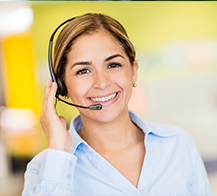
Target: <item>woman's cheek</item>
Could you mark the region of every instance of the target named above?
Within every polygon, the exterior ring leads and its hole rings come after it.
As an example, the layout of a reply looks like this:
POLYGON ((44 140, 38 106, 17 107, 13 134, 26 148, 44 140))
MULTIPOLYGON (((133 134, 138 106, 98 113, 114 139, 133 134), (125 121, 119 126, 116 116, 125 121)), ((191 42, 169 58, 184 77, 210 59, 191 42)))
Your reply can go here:
POLYGON ((87 80, 83 80, 77 81, 79 80, 74 80, 74 84, 72 85, 71 86, 69 93, 70 93, 72 101, 81 101, 81 100, 86 98, 87 94, 88 93, 90 88, 91 88, 91 85, 89 81, 87 80))
POLYGON ((133 85, 131 85, 132 83, 132 75, 128 73, 124 73, 122 74, 117 77, 116 76, 116 80, 118 80, 117 84, 118 83, 119 83, 121 87, 125 89, 126 88, 128 88, 133 85))

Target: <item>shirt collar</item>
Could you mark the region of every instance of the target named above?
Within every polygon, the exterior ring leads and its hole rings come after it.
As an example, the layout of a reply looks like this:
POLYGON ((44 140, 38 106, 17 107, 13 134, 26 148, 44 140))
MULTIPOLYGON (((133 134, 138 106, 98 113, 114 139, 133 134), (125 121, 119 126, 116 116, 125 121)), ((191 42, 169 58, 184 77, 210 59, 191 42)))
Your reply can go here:
MULTIPOLYGON (((169 137, 177 134, 177 131, 168 127, 168 125, 157 123, 151 123, 143 120, 139 115, 132 111, 129 111, 130 118, 132 122, 136 124, 140 129, 142 129, 146 136, 151 133, 158 136, 163 137, 169 137)), ((89 145, 81 138, 77 132, 81 129, 82 125, 82 122, 79 114, 72 119, 72 120, 70 124, 70 128, 69 131, 71 135, 72 139, 72 145, 69 152, 73 154, 74 154, 77 148, 80 144, 83 144, 89 147, 89 145)))
POLYGON ((87 145, 89 145, 79 136, 78 131, 81 129, 82 125, 82 124, 80 116, 81 115, 77 115, 71 120, 69 132, 71 136, 72 140, 72 144, 69 152, 73 154, 74 154, 78 146, 83 143, 87 145))
POLYGON ((133 122, 141 129, 142 129, 146 136, 147 135, 150 133, 151 133, 158 136, 163 137, 169 137, 177 134, 178 133, 174 127, 176 127, 175 126, 163 124, 164 123, 155 123, 144 121, 139 115, 132 111, 129 111, 130 118, 132 122, 133 122))

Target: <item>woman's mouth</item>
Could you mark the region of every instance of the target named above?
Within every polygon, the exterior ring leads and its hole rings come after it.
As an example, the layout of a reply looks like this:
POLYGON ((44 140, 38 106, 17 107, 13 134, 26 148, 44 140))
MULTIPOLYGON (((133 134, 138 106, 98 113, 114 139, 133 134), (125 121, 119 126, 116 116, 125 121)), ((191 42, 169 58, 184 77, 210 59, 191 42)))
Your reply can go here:
POLYGON ((120 90, 119 92, 113 93, 109 95, 96 97, 89 97, 90 100, 95 103, 99 103, 105 106, 106 105, 108 105, 115 102, 117 100, 119 93, 120 95, 120 90))
POLYGON ((105 102, 109 100, 114 98, 115 96, 116 98, 117 93, 114 93, 108 96, 102 97, 89 98, 93 101, 96 102, 105 102))

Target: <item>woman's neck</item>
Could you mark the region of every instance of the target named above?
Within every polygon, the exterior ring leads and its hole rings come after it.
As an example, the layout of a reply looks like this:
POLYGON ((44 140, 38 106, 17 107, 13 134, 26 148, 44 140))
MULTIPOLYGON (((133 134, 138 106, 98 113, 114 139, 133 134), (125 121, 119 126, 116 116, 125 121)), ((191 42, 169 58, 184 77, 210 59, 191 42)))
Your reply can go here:
POLYGON ((91 119, 85 117, 81 115, 83 126, 79 132, 78 133, 93 149, 100 153, 106 151, 116 151, 121 150, 132 144, 135 144, 144 140, 144 135, 143 131, 136 126, 130 119, 128 110, 120 114, 116 119, 111 122, 105 122, 107 123, 95 121, 91 119))

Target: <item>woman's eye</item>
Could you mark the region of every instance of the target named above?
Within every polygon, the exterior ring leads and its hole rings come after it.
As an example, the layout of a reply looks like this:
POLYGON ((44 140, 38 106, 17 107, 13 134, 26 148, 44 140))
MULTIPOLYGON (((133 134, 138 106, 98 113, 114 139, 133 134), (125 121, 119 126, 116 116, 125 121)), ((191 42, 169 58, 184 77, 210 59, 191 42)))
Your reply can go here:
POLYGON ((78 71, 77 70, 76 75, 80 75, 89 73, 90 71, 87 69, 83 69, 78 71))
POLYGON ((113 64, 109 64, 108 67, 108 68, 112 68, 121 67, 121 65, 117 63, 111 63, 113 64))

